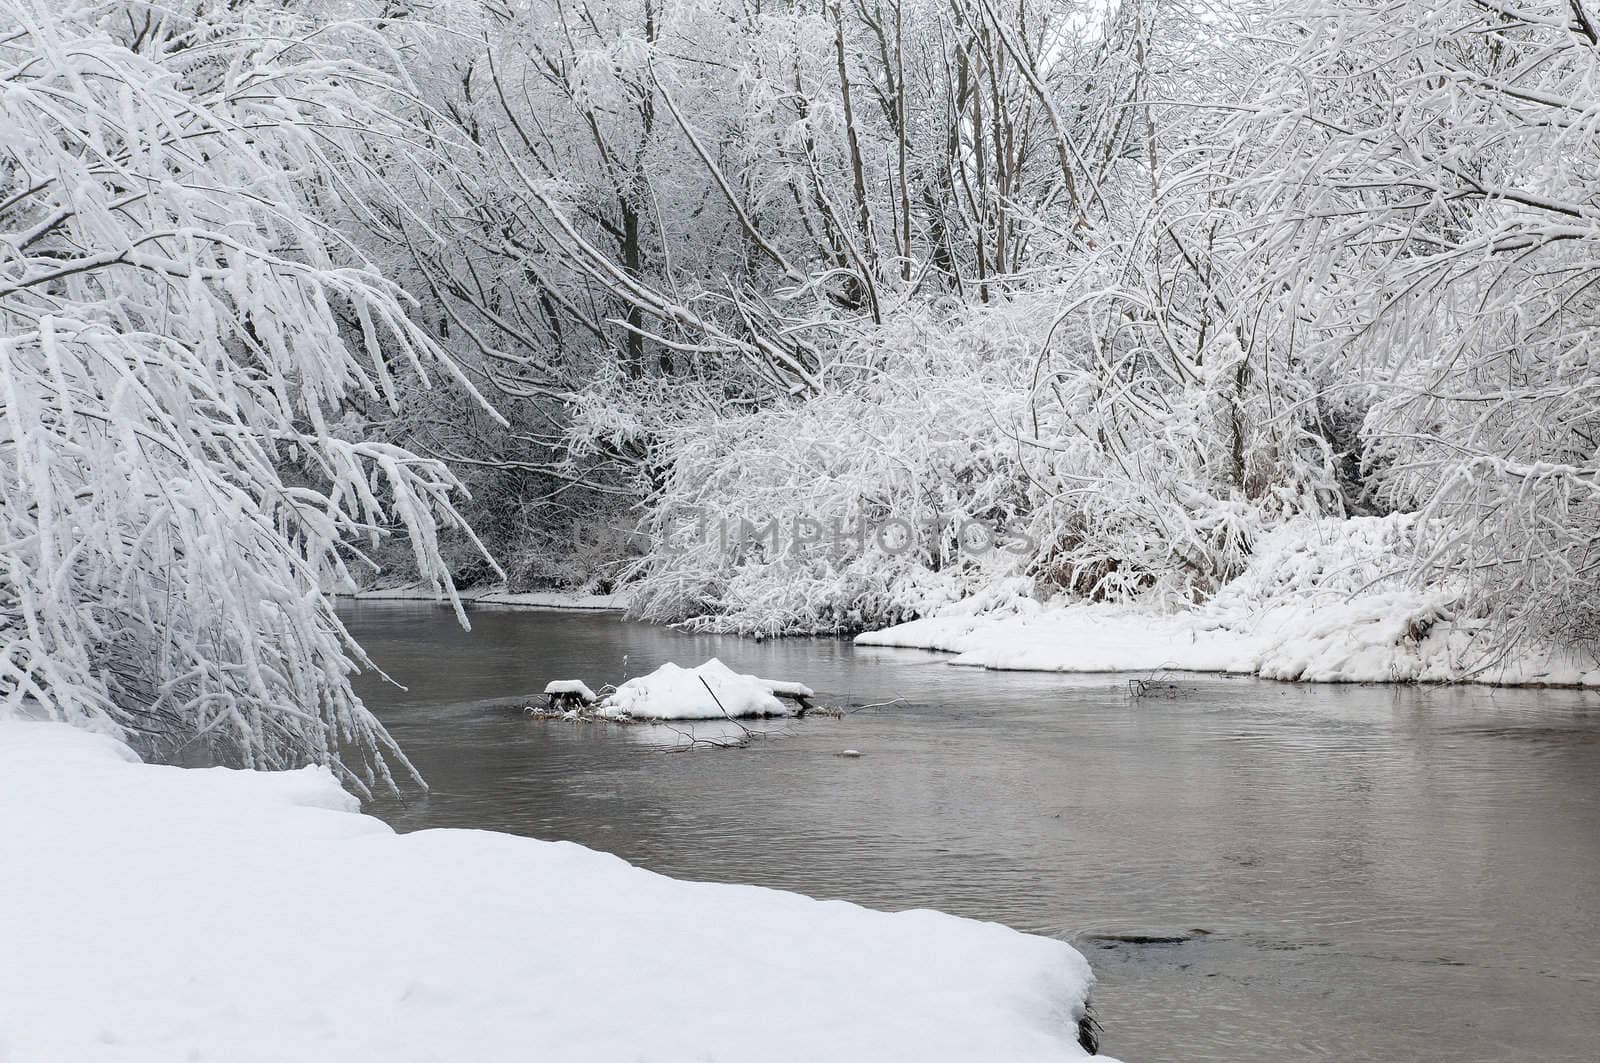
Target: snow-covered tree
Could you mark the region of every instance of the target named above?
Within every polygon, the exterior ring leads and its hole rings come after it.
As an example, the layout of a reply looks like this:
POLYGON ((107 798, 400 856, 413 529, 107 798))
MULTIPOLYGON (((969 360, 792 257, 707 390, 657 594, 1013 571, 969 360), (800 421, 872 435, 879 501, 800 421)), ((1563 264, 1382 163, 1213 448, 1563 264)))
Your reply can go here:
POLYGON ((1495 631, 1586 642, 1600 634, 1600 365, 1596 353, 1600 253, 1600 14, 1588 0, 1336 0, 1296 6, 1276 24, 1291 46, 1239 134, 1269 143, 1254 177, 1262 209, 1257 255, 1274 262, 1280 287, 1295 294, 1306 358, 1320 366, 1320 381, 1365 413, 1363 433, 1370 471, 1392 505, 1437 515, 1440 534, 1423 541, 1422 578, 1456 584, 1467 610, 1496 619, 1495 631))
MULTIPOLYGON (((1284 298, 1251 254, 1252 201, 1235 183, 1243 153, 1219 140, 1227 107, 1251 91, 1255 45, 1244 46, 1235 17, 1219 21, 1193 4, 1146 1, 1107 8, 1099 22, 1070 7, 957 7, 957 27, 910 37, 924 56, 931 41, 961 40, 960 53, 919 68, 916 204, 935 204, 950 226, 941 241, 911 240, 912 284, 896 284, 892 272, 873 275, 883 320, 834 313, 816 347, 823 355, 816 388, 756 409, 690 413, 658 431, 667 480, 650 501, 649 522, 660 546, 639 568, 639 608, 648 617, 772 631, 847 628, 890 622, 1021 573, 1041 592, 1179 604, 1203 599, 1245 566, 1255 534, 1276 519, 1340 509, 1313 395, 1278 322, 1284 298), (829 563, 749 537, 734 546, 697 532, 700 512, 724 524, 804 517, 848 525, 947 522, 908 551, 842 539, 849 552, 829 563), (956 539, 967 520, 1021 530, 1020 547, 976 557, 956 539), (976 81, 949 80, 961 60, 984 72, 976 81), (929 153, 933 129, 955 138, 929 153), (971 114, 1006 114, 994 128, 971 114)), ((828 264, 796 241, 787 261, 828 264)), ((919 208, 916 238, 937 230, 919 208)), ((798 240, 794 226, 773 238, 798 240)))
POLYGON ((7 707, 111 729, 164 753, 198 745, 229 761, 265 768, 319 762, 341 765, 357 788, 390 785, 407 762, 351 689, 351 672, 369 664, 336 617, 328 591, 349 581, 367 546, 394 527, 411 538, 417 572, 450 596, 454 591, 438 552, 437 527, 457 525, 456 482, 444 464, 341 431, 341 407, 351 398, 394 402, 404 378, 465 381, 440 343, 410 320, 411 301, 341 237, 339 225, 393 199, 394 173, 440 148, 393 107, 404 85, 356 56, 382 56, 368 26, 308 22, 280 5, 103 3, 92 0, 5 0, 0 5, 0 697, 7 707))

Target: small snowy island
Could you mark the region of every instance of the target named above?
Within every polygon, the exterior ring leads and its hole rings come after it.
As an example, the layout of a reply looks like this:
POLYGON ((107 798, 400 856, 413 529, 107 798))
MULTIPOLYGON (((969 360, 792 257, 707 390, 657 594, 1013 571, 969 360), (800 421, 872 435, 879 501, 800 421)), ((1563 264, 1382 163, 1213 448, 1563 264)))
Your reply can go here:
MULTIPOLYGON (((610 719, 651 720, 708 720, 790 716, 805 712, 815 691, 800 682, 772 680, 736 672, 715 657, 691 669, 668 661, 651 673, 624 681, 615 691, 598 700, 593 715, 610 719)), ((597 699, 582 680, 560 680, 549 683, 545 690, 554 709, 558 699, 588 705, 597 699)))
POLYGON ((426 830, 402 835, 365 814, 325 768, 264 772, 148 766, 118 741, 58 723, 0 723, 0 804, 29 813, 0 815, 0 956, 0 1058, 53 1063, 319 1060, 558 1061, 862 1061, 866 1063, 1053 1063, 1086 1057, 1075 1036, 1093 978, 1083 957, 1066 943, 929 911, 883 912, 751 886, 692 883, 664 877, 580 846, 477 830, 426 830))

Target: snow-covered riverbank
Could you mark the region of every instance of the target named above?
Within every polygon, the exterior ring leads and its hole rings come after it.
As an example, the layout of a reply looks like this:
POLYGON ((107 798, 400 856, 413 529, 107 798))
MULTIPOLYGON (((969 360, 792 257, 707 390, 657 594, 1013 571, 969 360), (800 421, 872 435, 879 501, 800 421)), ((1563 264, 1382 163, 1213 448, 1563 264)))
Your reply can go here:
POLYGON ((1250 567, 1203 606, 1168 613, 1134 605, 1040 603, 1022 595, 999 593, 968 599, 926 618, 857 636, 857 645, 919 648, 953 653, 952 664, 1001 669, 1073 672, 1158 672, 1163 670, 1251 674, 1273 679, 1330 682, 1476 682, 1509 685, 1600 686, 1600 662, 1536 646, 1502 654, 1482 637, 1481 625, 1449 593, 1412 590, 1401 577, 1409 517, 1292 522, 1264 536, 1253 551, 1250 567))
POLYGON ((0 1058, 24 1063, 334 1060, 523 1061, 931 1061, 1052 1061, 1082 1058, 1074 1027, 1092 978, 1083 957, 1064 943, 932 912, 885 913, 755 887, 678 882, 582 847, 480 831, 430 830, 401 836, 367 815, 322 770, 264 773, 146 766, 117 742, 59 724, 0 723, 0 1011, 0 1058))
MULTIPOLYGON (((511 592, 501 585, 468 588, 458 591, 458 597, 464 602, 483 605, 592 611, 624 611, 629 605, 626 591, 605 595, 589 594, 560 590, 511 592)), ((341 599, 391 601, 441 601, 440 596, 422 584, 404 584, 395 586, 337 594, 341 599)))

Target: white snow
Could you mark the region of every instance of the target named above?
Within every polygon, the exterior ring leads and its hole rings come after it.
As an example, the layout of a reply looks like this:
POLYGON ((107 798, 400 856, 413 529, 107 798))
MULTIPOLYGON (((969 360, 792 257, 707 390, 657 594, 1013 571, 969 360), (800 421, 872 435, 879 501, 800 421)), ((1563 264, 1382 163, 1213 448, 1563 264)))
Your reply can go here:
MULTIPOLYGON (((460 601, 481 605, 583 611, 624 611, 629 605, 626 591, 603 595, 557 590, 510 592, 502 585, 490 585, 457 591, 460 601)), ((421 584, 410 583, 401 585, 340 592, 337 597, 359 600, 421 601, 444 601, 435 591, 421 584)))
POLYGON ((1470 610, 1444 589, 1421 593, 1402 581, 1406 538, 1414 530, 1411 516, 1288 522, 1256 543, 1248 569, 1203 606, 1179 612, 1163 612, 1134 605, 1073 603, 1047 606, 1030 600, 957 604, 930 617, 857 636, 858 645, 914 647, 956 654, 949 663, 997 669, 1073 672, 1184 671, 1253 674, 1272 679, 1331 682, 1468 681, 1510 685, 1600 685, 1600 664, 1549 648, 1529 647, 1501 660, 1481 638, 1470 610))
POLYGON ((548 683, 545 688, 544 693, 548 695, 573 694, 578 696, 586 704, 596 701, 596 695, 582 680, 573 680, 555 680, 548 683))
MULTIPOLYGON (((602 702, 598 713, 607 716, 626 716, 637 719, 713 719, 793 715, 797 709, 774 696, 772 682, 759 677, 735 672, 715 657, 694 668, 686 668, 669 662, 647 675, 627 680, 602 702)), ((805 690, 801 685, 785 683, 786 687, 805 690)))
POLYGON ((810 698, 815 696, 814 691, 808 686, 799 682, 762 679, 758 681, 763 683, 774 695, 810 698))
POLYGON ((888 914, 766 889, 675 881, 579 846, 465 829, 398 834, 369 816, 321 769, 267 773, 146 766, 120 743, 61 724, 0 722, 0 1054, 19 1063, 280 1063, 284 1060, 617 1063, 810 1061, 1028 1063, 1082 1058, 1073 1025, 1092 980, 1085 959, 1065 943, 929 911, 888 914))

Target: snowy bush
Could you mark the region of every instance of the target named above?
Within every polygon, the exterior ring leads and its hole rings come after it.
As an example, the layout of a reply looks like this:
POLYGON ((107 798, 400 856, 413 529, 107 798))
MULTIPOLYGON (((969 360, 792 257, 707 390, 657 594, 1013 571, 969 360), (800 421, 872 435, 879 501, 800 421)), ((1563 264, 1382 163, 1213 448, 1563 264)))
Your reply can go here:
POLYGON ((998 542, 964 550, 956 537, 970 520, 999 539, 1018 521, 1028 494, 1011 435, 1026 393, 1024 337, 970 326, 955 343, 939 343, 940 330, 955 324, 907 317, 841 354, 827 392, 815 398, 715 418, 690 410, 682 423, 662 427, 662 459, 671 472, 647 511, 653 550, 637 569, 634 609, 645 618, 723 629, 785 633, 849 630, 919 614, 1017 568, 1025 555, 998 542))
POLYGON ((1072 326, 1060 327, 1061 296, 1048 292, 954 317, 907 313, 841 352, 818 398, 664 429, 663 460, 672 471, 647 511, 654 550, 636 570, 635 610, 647 618, 721 629, 783 633, 853 630, 910 619, 1021 574, 1041 597, 1061 592, 1092 599, 1143 600, 1162 607, 1200 600, 1243 569, 1254 534, 1282 517, 1336 506, 1325 452, 1298 421, 1272 416, 1262 386, 1245 384, 1247 357, 1232 332, 1194 354, 1153 351, 1121 324, 1111 345, 1096 342, 1097 315, 1123 317, 1123 299, 1076 306, 1072 326))

